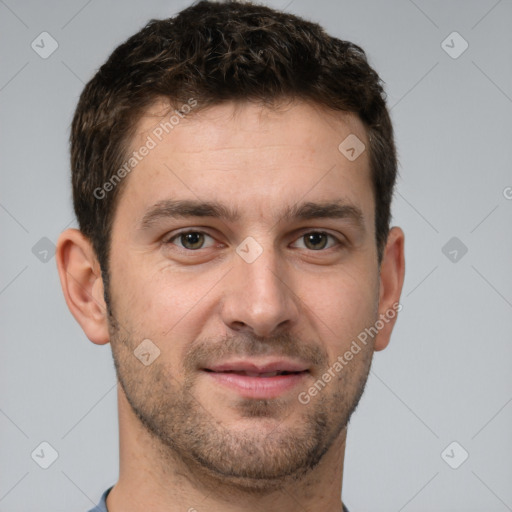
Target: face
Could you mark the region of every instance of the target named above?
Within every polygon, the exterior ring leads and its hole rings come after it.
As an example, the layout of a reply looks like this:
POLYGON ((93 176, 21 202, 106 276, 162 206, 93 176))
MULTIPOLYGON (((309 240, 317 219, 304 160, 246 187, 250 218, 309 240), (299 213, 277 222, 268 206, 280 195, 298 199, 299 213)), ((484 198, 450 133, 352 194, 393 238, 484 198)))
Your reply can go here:
POLYGON ((297 478, 314 468, 342 433, 362 394, 370 367, 373 348, 370 340, 341 370, 332 368, 361 332, 378 319, 379 277, 374 225, 374 203, 367 150, 351 162, 337 147, 348 135, 354 134, 368 147, 367 135, 360 121, 352 114, 329 114, 305 102, 275 110, 251 104, 230 103, 189 114, 160 139, 154 133, 163 105, 155 105, 140 122, 131 150, 141 148, 151 136, 155 144, 126 179, 113 222, 110 268, 110 302, 115 322, 110 325, 112 349, 120 384, 134 415, 157 442, 163 461, 178 458, 209 474, 239 486, 268 488, 282 485, 285 478, 297 478), (321 379, 330 368, 331 379, 321 379))

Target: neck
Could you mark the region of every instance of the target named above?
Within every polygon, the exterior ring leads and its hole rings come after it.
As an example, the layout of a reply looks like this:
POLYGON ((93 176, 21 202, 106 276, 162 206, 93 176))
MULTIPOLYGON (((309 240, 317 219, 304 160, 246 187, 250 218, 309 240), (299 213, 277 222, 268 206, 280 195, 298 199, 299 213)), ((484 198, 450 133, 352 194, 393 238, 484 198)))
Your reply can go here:
POLYGON ((213 475, 198 464, 187 462, 174 455, 147 431, 135 416, 118 385, 120 457, 119 479, 107 497, 108 512, 141 512, 148 510, 155 512, 169 512, 181 510, 194 511, 207 510, 211 512, 249 512, 274 509, 283 512, 295 512, 298 508, 314 512, 326 511, 342 512, 341 496, 346 433, 345 428, 334 441, 317 466, 301 477, 284 480, 278 488, 252 488, 247 486, 226 484, 221 475, 213 475))

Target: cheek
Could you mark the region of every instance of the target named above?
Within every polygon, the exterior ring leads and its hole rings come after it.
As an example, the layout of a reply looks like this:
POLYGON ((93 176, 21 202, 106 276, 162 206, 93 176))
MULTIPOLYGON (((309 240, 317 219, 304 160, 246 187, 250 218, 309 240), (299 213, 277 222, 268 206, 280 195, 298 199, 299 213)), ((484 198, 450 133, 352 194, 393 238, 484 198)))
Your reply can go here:
POLYGON ((165 351, 171 345, 175 349, 179 346, 184 346, 190 339, 194 339, 201 331, 201 318, 203 325, 208 314, 205 310, 208 304, 208 294, 215 285, 219 279, 217 275, 210 275, 203 272, 179 271, 167 264, 164 266, 144 269, 144 265, 139 265, 137 271, 125 265, 118 281, 120 285, 118 293, 122 314, 132 327, 132 331, 138 335, 152 339, 165 351))
MULTIPOLYGON (((340 272, 338 278, 332 276, 327 279, 317 282, 314 291, 309 293, 309 299, 305 302, 309 311, 308 315, 319 335, 324 341, 330 356, 336 358, 339 354, 343 353, 353 340, 357 338, 358 334, 375 321, 377 315, 378 301, 378 282, 375 278, 369 279, 368 274, 363 274, 358 279, 356 273, 349 274, 340 272)), ((300 296, 308 296, 303 292, 300 296)))

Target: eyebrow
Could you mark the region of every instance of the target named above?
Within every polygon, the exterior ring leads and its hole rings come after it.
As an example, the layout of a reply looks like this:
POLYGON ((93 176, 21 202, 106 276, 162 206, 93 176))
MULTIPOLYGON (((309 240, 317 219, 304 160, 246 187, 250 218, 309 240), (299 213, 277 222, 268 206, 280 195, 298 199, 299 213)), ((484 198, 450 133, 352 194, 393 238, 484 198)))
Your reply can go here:
MULTIPOLYGON (((184 200, 163 200, 158 202, 146 211, 140 223, 139 229, 143 230, 148 229, 157 222, 164 219, 173 218, 206 217, 219 219, 233 223, 242 218, 239 211, 221 203, 214 201, 184 200)), ((359 229, 364 230, 364 217, 360 208, 354 205, 345 203, 339 200, 335 201, 305 202, 288 207, 279 215, 279 221, 309 220, 322 218, 347 219, 353 222, 359 229)))

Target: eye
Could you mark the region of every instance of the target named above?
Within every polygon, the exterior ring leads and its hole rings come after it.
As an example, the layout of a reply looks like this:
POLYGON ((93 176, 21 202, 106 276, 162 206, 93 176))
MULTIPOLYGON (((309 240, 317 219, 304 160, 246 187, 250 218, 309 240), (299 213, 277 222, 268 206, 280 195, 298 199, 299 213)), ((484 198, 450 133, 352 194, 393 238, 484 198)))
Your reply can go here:
MULTIPOLYGON (((200 231, 184 231, 174 235, 164 243, 175 245, 183 249, 193 251, 214 246, 215 240, 209 235, 200 231), (212 240, 209 245, 205 245, 208 239, 212 240)), ((304 242, 303 246, 298 248, 303 248, 314 251, 319 251, 330 248, 337 245, 344 245, 335 237, 328 233, 318 231, 314 231, 305 234, 300 237, 295 244, 299 243, 300 241, 304 242), (329 246, 329 238, 332 242, 329 246)))
POLYGON ((204 248, 205 238, 208 238, 214 241, 212 237, 203 232, 197 231, 188 231, 176 234, 165 242, 167 244, 172 244, 187 250, 196 250, 204 248), (179 239, 180 244, 175 244, 174 240, 179 239))
POLYGON ((308 249, 316 251, 325 249, 330 248, 334 245, 342 245, 340 241, 334 236, 324 232, 315 231, 304 234, 298 240, 303 240, 306 249, 308 249), (336 243, 327 248, 328 240, 329 238, 335 241, 336 243))

